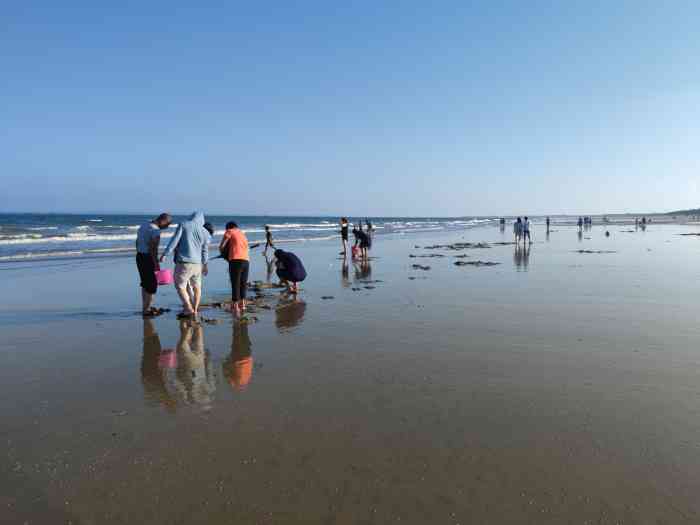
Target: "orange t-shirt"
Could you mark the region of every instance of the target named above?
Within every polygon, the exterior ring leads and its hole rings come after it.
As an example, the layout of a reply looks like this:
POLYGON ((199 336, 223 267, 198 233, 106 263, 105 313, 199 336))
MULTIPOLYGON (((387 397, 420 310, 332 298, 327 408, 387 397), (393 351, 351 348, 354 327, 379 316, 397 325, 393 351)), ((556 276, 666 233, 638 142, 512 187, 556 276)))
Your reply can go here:
POLYGON ((249 260, 249 250, 248 241, 244 233, 238 228, 227 230, 224 235, 224 239, 229 239, 227 244, 228 250, 229 260, 249 260))

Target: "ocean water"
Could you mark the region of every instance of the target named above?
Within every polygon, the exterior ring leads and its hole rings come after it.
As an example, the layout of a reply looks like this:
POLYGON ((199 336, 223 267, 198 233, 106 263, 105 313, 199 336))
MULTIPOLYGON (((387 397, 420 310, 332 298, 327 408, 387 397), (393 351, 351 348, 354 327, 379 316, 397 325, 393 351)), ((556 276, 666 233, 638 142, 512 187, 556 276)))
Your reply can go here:
MULTIPOLYGON (((47 258, 65 258, 127 255, 134 251, 134 243, 139 225, 152 219, 151 215, 0 214, 0 262, 8 262, 47 258)), ((338 217, 250 216, 206 216, 207 220, 213 224, 216 230, 214 240, 220 239, 227 221, 236 220, 252 242, 264 240, 264 225, 270 225, 275 241, 279 243, 327 240, 339 237, 338 217)), ((375 235, 402 235, 414 232, 460 230, 488 224, 497 224, 498 219, 491 217, 423 218, 396 218, 368 217, 375 229, 375 235)), ((177 223, 184 216, 175 216, 171 229, 162 235, 162 246, 172 235, 177 223)), ((350 222, 365 221, 364 217, 350 222)))

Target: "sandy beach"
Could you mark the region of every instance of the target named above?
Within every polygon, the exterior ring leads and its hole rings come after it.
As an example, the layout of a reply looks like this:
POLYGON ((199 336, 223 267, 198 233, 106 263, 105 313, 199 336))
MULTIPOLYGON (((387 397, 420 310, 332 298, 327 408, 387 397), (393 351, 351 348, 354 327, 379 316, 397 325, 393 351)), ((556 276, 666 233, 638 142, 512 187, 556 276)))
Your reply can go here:
MULTIPOLYGON (((575 226, 557 225, 549 235, 536 223, 530 248, 514 248, 510 224, 504 234, 495 225, 461 231, 384 236, 376 240, 369 267, 342 266, 336 241, 298 243, 288 247, 302 258, 309 274, 298 303, 288 304, 272 289, 250 324, 235 323, 221 308, 202 311, 210 323, 181 323, 175 319, 178 303, 173 287, 161 289, 156 303, 174 310, 150 321, 140 318, 138 280, 132 256, 0 264, 2 351, 0 415, 4 457, 0 470, 0 523, 116 523, 483 524, 688 524, 700 522, 700 330, 697 321, 699 239, 697 225, 655 224, 641 232, 628 225, 596 226, 579 237, 575 226), (445 248, 456 243, 486 243, 457 249, 445 248), (495 265, 455 265, 479 261, 495 265)), ((225 262, 213 261, 203 289, 207 303, 225 300, 230 295, 225 262)), ((251 259, 252 280, 266 281, 266 265, 258 250, 251 259)))

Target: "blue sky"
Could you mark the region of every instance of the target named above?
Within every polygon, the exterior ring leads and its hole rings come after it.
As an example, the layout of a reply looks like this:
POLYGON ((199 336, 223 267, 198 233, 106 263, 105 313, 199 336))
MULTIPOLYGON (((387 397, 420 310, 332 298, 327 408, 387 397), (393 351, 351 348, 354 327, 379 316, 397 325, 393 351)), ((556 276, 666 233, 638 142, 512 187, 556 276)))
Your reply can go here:
POLYGON ((23 211, 178 212, 201 208, 211 213, 261 214, 460 215, 649 212, 700 206, 699 171, 700 71, 699 3, 689 2, 404 2, 226 2, 208 3, 146 2, 105 8, 97 2, 29 2, 4 5, 0 25, 0 121, 1 211, 23 211))

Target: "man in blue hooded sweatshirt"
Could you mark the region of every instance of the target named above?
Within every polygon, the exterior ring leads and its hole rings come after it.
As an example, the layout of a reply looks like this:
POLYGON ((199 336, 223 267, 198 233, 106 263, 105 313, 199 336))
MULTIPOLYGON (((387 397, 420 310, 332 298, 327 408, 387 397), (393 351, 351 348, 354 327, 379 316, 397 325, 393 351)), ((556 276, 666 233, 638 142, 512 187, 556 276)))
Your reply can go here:
POLYGON ((181 222, 160 259, 161 262, 175 250, 175 263, 174 279, 177 292, 183 304, 183 316, 197 316, 200 302, 202 287, 202 275, 207 275, 208 251, 209 234, 204 227, 205 220, 203 212, 194 212, 187 221, 181 222), (187 289, 189 284, 195 294, 192 301, 187 289))

